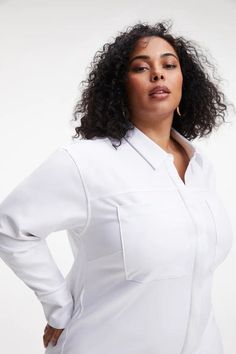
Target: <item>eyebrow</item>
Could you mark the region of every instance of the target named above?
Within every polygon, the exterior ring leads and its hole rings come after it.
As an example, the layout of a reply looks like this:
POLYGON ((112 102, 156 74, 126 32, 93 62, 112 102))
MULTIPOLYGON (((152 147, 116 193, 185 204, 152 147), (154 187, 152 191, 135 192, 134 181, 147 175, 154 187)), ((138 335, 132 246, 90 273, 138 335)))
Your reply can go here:
MULTIPOLYGON (((130 65, 135 59, 150 59, 150 56, 144 55, 140 55, 133 57, 129 62, 130 65)), ((160 55, 161 59, 163 57, 172 56, 176 58, 178 61, 178 57, 175 54, 171 53, 164 53, 160 55)))

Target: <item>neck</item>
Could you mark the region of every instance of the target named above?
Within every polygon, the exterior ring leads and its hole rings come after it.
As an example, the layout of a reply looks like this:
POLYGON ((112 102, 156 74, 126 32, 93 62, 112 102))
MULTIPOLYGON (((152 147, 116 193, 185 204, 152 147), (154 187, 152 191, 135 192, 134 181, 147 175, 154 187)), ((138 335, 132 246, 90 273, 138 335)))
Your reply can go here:
POLYGON ((161 148, 170 153, 175 151, 176 149, 175 145, 175 141, 171 136, 171 124, 154 124, 156 125, 145 124, 142 122, 137 122, 139 123, 134 122, 133 124, 146 135, 161 147, 161 148))

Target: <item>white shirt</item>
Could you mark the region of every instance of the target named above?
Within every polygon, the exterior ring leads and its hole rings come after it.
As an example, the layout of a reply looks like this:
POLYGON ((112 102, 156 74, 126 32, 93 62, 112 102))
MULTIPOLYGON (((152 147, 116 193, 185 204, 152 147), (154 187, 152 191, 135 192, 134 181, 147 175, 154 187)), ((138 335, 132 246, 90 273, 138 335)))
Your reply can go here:
POLYGON ((172 127, 171 134, 185 149, 190 159, 185 175, 185 183, 181 180, 173 161, 173 155, 168 153, 135 126, 133 131, 129 131, 117 150, 112 144, 112 139, 104 138, 82 139, 68 142, 58 148, 34 171, 15 188, 0 205, 0 255, 5 263, 33 290, 42 304, 47 322, 53 327, 64 328, 56 346, 49 345, 44 353, 52 354, 223 354, 223 349, 221 337, 215 318, 211 300, 212 278, 214 270, 226 257, 232 245, 232 227, 226 211, 216 191, 214 170, 212 164, 202 151, 191 143, 172 127), (46 239, 49 233, 67 229, 75 260, 65 280, 50 254, 46 239))

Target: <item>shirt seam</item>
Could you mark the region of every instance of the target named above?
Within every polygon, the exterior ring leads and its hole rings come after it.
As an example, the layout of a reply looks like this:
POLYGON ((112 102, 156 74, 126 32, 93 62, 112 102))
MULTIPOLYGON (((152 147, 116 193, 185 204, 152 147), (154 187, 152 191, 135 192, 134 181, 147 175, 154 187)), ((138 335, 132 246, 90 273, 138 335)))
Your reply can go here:
MULTIPOLYGON (((163 189, 159 188, 155 189, 153 188, 149 189, 143 188, 136 189, 137 188, 130 190, 122 192, 115 193, 111 193, 96 197, 92 198, 91 200, 92 202, 102 200, 100 199, 108 198, 125 194, 137 192, 154 192, 163 191, 163 189)), ((206 188, 195 188, 187 186, 184 188, 193 191, 202 192, 206 192, 210 189, 206 188)), ((165 190, 170 191, 174 191, 178 190, 178 187, 174 187, 176 188, 165 189, 165 190)))
POLYGON ((86 199, 86 203, 87 213, 86 221, 83 227, 80 231, 78 235, 81 236, 84 234, 87 229, 90 222, 91 216, 91 205, 89 196, 88 191, 86 187, 86 185, 80 169, 78 165, 69 151, 65 147, 61 147, 61 149, 65 151, 71 159, 75 165, 78 173, 80 177, 84 191, 86 199))

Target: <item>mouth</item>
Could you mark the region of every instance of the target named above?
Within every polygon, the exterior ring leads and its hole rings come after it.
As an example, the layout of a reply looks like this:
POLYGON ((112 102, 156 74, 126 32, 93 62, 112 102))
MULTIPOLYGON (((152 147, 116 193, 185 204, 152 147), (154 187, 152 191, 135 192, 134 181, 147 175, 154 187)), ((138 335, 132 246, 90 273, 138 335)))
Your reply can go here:
POLYGON ((169 88, 166 86, 156 85, 158 86, 156 86, 151 90, 149 92, 149 96, 155 95, 158 94, 169 94, 170 92, 169 88))
POLYGON ((168 93, 162 92, 164 93, 155 93, 150 95, 151 99, 159 99, 159 100, 167 98, 169 95, 169 93, 168 93))
POLYGON ((159 100, 159 101, 167 99, 169 97, 169 93, 156 93, 151 95, 150 96, 150 97, 152 100, 156 99, 154 100, 159 100))
POLYGON ((158 85, 154 87, 149 93, 149 95, 152 99, 156 99, 161 100, 165 99, 169 96, 170 92, 170 91, 167 86, 164 86, 158 85))

